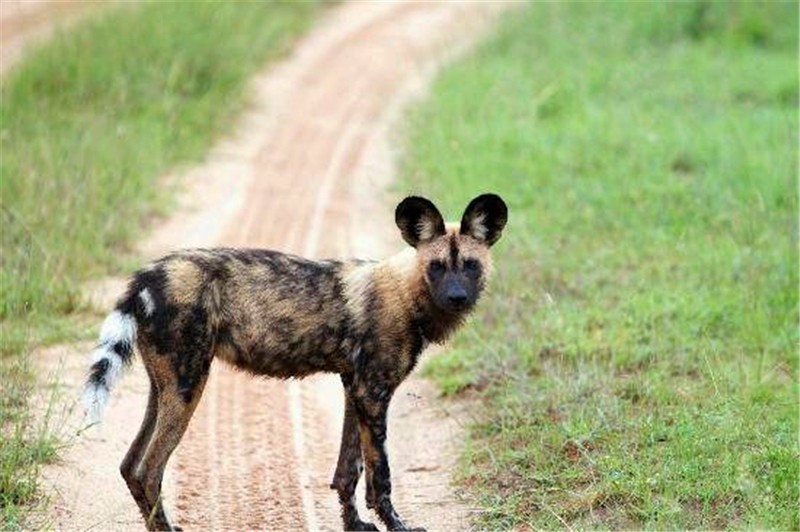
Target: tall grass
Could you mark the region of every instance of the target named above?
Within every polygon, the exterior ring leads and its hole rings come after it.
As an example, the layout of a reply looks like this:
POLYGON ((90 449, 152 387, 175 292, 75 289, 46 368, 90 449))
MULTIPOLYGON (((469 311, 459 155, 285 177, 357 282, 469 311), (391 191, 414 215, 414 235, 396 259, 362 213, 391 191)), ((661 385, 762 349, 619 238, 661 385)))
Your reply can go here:
POLYGON ((727 528, 732 527, 798 529, 798 263, 798 128, 797 5, 793 3, 575 3, 538 3, 508 17, 498 34, 475 54, 440 75, 430 99, 411 115, 404 186, 434 197, 452 212, 481 191, 497 191, 509 201, 510 223, 496 250, 497 278, 478 314, 443 357, 432 360, 427 369, 450 394, 476 390, 488 409, 484 420, 472 428, 461 477, 484 508, 480 525, 491 527, 727 528))
POLYGON ((83 280, 123 267, 132 242, 141 234, 148 218, 168 206, 170 193, 157 178, 177 165, 199 159, 246 101, 245 81, 268 61, 286 53, 294 39, 309 25, 318 8, 315 2, 235 3, 155 2, 104 7, 97 15, 35 51, 3 80, 0 96, 0 362, 2 443, 0 447, 0 496, 4 529, 18 526, 19 517, 36 496, 39 463, 52 457, 49 430, 39 431, 27 403, 31 385, 30 365, 24 357, 36 343, 73 336, 82 328, 74 315, 84 307, 78 291, 83 280))

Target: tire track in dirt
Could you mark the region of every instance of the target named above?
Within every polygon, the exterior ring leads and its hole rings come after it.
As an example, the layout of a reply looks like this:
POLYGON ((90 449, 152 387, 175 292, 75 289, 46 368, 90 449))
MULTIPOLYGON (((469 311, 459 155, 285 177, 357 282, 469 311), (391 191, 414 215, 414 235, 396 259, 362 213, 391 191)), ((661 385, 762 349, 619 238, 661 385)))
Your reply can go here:
MULTIPOLYGON (((333 7, 287 59, 253 80, 253 106, 242 119, 236 133, 213 148, 205 162, 179 178, 189 186, 176 214, 163 222, 140 248, 144 256, 157 257, 174 248, 219 245, 272 248, 310 256, 382 258, 401 248, 386 188, 396 169, 387 133, 404 106, 422 91, 440 63, 463 50, 483 33, 505 5, 498 3, 349 3, 333 7)), ((343 411, 343 392, 336 376, 321 376, 290 382, 254 378, 215 362, 200 405, 168 468, 164 487, 167 506, 175 523, 190 529, 313 529, 336 530, 341 527, 336 494, 328 488, 337 456, 343 411)), ((448 482, 456 454, 453 444, 461 434, 456 415, 443 415, 431 385, 412 378, 399 389, 389 414, 389 444, 396 507, 410 522, 436 530, 467 529, 469 509, 457 501, 448 482)), ((45 475, 62 511, 49 517, 57 529, 83 529, 95 525, 120 529, 136 526, 136 509, 116 470, 141 418, 147 389, 138 370, 113 397, 103 438, 79 438, 62 463, 45 475), (104 486, 104 497, 93 498, 98 485, 104 486)), ((88 345, 67 354, 69 370, 76 394, 82 380, 88 345)), ((360 501, 363 516, 373 519, 360 501)), ((115 298, 120 285, 110 283, 115 298)))

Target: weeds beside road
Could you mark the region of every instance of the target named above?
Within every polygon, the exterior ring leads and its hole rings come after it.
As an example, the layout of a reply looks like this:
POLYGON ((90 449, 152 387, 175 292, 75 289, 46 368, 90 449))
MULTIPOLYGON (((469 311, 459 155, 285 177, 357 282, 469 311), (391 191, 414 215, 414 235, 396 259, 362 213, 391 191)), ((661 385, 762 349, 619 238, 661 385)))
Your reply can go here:
POLYGON ((573 528, 798 528, 798 369, 797 142, 798 128, 797 5, 792 3, 537 3, 509 17, 498 34, 472 56, 442 73, 429 99, 412 114, 403 184, 454 209, 479 192, 498 191, 510 204, 510 222, 496 249, 496 280, 479 313, 443 356, 430 361, 428 370, 449 394, 478 393, 487 409, 482 421, 473 427, 460 478, 484 508, 480 525, 506 529, 525 524, 538 529, 573 528))
POLYGON ((198 160, 218 135, 230 127, 232 116, 243 107, 247 78, 269 60, 285 54, 296 37, 309 25, 318 8, 314 2, 238 4, 147 3, 142 5, 110 7, 30 54, 3 79, 0 107, 0 329, 0 420, 3 432, 0 447, 0 504, 3 528, 16 528, 25 507, 37 497, 38 464, 55 456, 53 434, 35 423, 27 406, 33 383, 26 355, 39 344, 85 336, 96 324, 87 325, 85 307, 80 295, 82 281, 126 268, 131 258, 130 244, 140 235, 150 216, 167 211, 171 195, 157 179, 180 163, 198 160))

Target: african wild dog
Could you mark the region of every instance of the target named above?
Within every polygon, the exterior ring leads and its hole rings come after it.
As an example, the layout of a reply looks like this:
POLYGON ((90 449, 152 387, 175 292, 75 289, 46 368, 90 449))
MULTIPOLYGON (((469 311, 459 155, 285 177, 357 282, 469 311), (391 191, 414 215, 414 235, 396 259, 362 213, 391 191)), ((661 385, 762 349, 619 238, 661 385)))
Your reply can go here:
POLYGON ((214 357, 255 374, 282 378, 303 377, 316 372, 339 373, 344 387, 346 403, 339 459, 331 485, 338 493, 344 527, 349 530, 378 530, 358 516, 354 493, 365 461, 368 505, 391 530, 407 528, 392 506, 390 474, 385 446, 388 405, 396 388, 411 371, 427 342, 442 343, 473 308, 486 283, 491 267, 489 247, 499 239, 507 218, 507 207, 499 196, 487 194, 475 198, 467 207, 459 224, 446 225, 434 204, 422 197, 408 197, 399 204, 394 217, 405 241, 413 247, 384 261, 313 261, 273 251, 250 249, 183 250, 156 261, 133 276, 127 291, 103 323, 84 397, 88 412, 98 421, 111 389, 132 357, 135 343, 151 380, 149 400, 142 426, 119 468, 150 529, 171 529, 160 498, 162 476, 169 457, 181 439, 203 391, 214 357))

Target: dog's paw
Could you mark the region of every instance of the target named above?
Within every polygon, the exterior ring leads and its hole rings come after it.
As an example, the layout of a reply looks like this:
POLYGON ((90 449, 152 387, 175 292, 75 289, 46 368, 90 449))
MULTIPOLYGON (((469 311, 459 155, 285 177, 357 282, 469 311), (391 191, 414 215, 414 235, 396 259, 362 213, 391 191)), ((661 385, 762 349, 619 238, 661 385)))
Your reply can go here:
POLYGON ((369 522, 359 520, 361 519, 357 520, 349 526, 348 525, 348 530, 355 531, 361 531, 378 532, 379 530, 373 523, 369 522))
POLYGON ((409 526, 404 523, 400 522, 401 523, 395 523, 395 527, 389 526, 389 530, 397 531, 418 532, 426 532, 426 529, 423 527, 419 527, 409 526))

